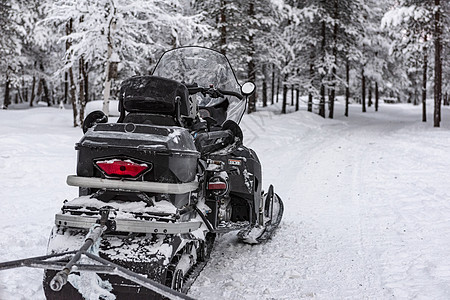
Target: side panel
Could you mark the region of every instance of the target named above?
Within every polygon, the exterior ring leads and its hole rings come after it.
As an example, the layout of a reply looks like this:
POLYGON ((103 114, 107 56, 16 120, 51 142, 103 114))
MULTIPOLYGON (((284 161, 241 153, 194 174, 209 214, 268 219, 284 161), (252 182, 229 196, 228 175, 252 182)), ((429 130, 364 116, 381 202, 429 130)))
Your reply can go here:
POLYGON ((233 209, 232 221, 249 221, 253 224, 257 222, 261 197, 261 191, 262 175, 260 162, 254 151, 244 146, 240 146, 235 150, 227 155, 211 155, 210 159, 222 161, 225 165, 225 170, 228 174, 230 187, 230 193, 233 209))

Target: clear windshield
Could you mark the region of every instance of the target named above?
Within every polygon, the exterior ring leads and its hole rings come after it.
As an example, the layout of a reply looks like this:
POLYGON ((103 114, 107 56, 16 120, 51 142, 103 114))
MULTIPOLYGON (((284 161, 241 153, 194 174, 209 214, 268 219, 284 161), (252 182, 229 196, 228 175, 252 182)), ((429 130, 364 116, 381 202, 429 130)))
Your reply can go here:
MULTIPOLYGON (((239 84, 227 58, 222 54, 210 49, 198 47, 182 47, 164 53, 154 70, 153 75, 179 81, 188 85, 195 84, 202 87, 210 87, 211 85, 222 90, 231 91, 241 93, 239 84)), ((233 96, 227 96, 224 98, 213 98, 197 93, 196 95, 199 106, 207 107, 216 105, 226 100, 230 101, 227 111, 227 120, 232 120, 239 123, 245 110, 246 102, 245 97, 241 100, 233 96)))

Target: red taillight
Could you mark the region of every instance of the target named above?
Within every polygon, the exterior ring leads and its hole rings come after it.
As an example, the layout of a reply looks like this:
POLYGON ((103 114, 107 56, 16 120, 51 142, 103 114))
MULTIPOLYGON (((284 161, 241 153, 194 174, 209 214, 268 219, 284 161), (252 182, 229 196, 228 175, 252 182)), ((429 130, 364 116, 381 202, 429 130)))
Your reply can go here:
POLYGON ((146 164, 140 164, 127 160, 128 161, 116 160, 110 160, 108 161, 100 161, 96 162, 97 166, 108 176, 127 176, 136 177, 150 167, 146 164))
POLYGON ((217 196, 221 196, 226 194, 228 190, 228 184, 224 178, 220 177, 216 176, 218 177, 212 177, 207 184, 207 190, 208 190, 213 194, 217 196))
POLYGON ((207 189, 210 190, 226 190, 227 186, 227 184, 223 182, 209 182, 208 185, 207 189))

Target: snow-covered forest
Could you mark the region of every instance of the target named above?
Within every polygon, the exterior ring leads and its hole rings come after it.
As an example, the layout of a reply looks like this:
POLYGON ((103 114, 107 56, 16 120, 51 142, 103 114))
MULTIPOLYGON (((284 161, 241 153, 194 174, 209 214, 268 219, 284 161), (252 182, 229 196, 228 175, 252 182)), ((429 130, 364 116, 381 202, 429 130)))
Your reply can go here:
MULTIPOLYGON (((74 145, 84 136, 80 127, 88 112, 100 107, 114 119, 117 115, 117 100, 110 107, 107 102, 118 99, 121 83, 131 76, 150 74, 163 52, 180 46, 199 45, 217 50, 228 57, 240 82, 254 81, 258 90, 251 96, 237 133, 231 140, 255 150, 262 167, 261 187, 266 191, 271 184, 284 203, 284 215, 272 237, 259 245, 240 243, 235 231, 217 234, 209 259, 186 295, 196 299, 286 299, 450 299, 450 157, 448 153, 450 134, 450 1, 444 0, 45 0, 0 0, 0 159, 0 263, 49 254, 55 225, 65 227, 55 217, 66 203, 81 196, 79 186, 69 186, 65 176, 78 173, 80 146, 75 152, 74 145)), ((42 269, 18 268, 0 271, 0 299, 46 299, 42 269)), ((79 286, 85 299, 113 299, 94 277, 84 277, 79 286)), ((207 185, 201 167, 194 166, 201 183, 207 185)), ((92 143, 94 149, 114 148, 108 144, 92 143)), ((160 141, 154 147, 142 148, 157 152, 163 148, 160 141)), ((189 198, 189 205, 200 203, 199 198, 189 198)), ((139 233, 129 229, 130 241, 139 233)), ((194 134, 186 133, 193 145, 194 134)), ((119 178, 117 182, 138 180, 119 178)), ((103 196, 96 192, 90 198, 103 196)))
MULTIPOLYGON (((248 114, 256 109, 255 100, 265 106, 280 101, 283 114, 288 104, 298 108, 303 101, 308 110, 330 118, 334 118, 334 100, 338 94, 345 96, 346 102, 360 103, 363 112, 370 108, 377 110, 380 101, 405 102, 423 106, 422 120, 426 122, 426 98, 434 99, 433 125, 439 127, 441 105, 449 105, 450 55, 446 47, 450 38, 449 2, 442 0, 305 0, 301 1, 283 0, 240 1, 222 0, 161 0, 141 1, 109 0, 67 0, 45 1, 2 0, 0 6, 1 101, 4 108, 16 103, 27 103, 30 107, 41 101, 50 105, 72 104, 74 112, 74 126, 80 125, 84 117, 84 109, 87 101, 115 99, 122 81, 132 75, 150 73, 161 53, 172 48, 187 45, 200 45, 215 48, 229 57, 241 80, 250 80, 257 83, 258 93, 249 103, 248 114)), ((343 114, 349 114, 347 107, 343 114)))

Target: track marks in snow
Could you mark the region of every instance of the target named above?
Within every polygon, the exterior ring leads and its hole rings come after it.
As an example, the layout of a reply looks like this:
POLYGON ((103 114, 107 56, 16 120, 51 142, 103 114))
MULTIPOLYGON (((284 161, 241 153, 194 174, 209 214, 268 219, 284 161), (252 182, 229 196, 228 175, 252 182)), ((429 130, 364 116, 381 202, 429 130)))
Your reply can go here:
POLYGON ((229 252, 228 242, 232 237, 219 239, 215 249, 223 254, 213 253, 213 265, 208 265, 192 288, 192 295, 201 299, 298 299, 303 298, 326 299, 448 299, 450 295, 449 261, 450 245, 449 229, 450 205, 446 184, 450 179, 447 173, 450 168, 445 159, 442 163, 436 158, 444 157, 450 135, 444 130, 434 131, 426 124, 418 124, 420 112, 416 116, 406 108, 384 106, 382 114, 369 113, 362 115, 351 112, 354 117, 335 121, 321 120, 305 112, 279 117, 269 111, 260 113, 265 117, 265 123, 258 123, 258 115, 244 119, 244 134, 260 157, 264 170, 264 187, 272 182, 285 203, 285 214, 282 224, 273 240, 266 244, 253 247, 234 245, 229 252), (218 271, 228 283, 224 292, 222 282, 215 277, 218 271), (253 274, 261 274, 256 286, 253 274), (258 267, 259 260, 263 260, 264 268, 258 267), (247 275, 235 277, 237 273, 247 275), (211 295, 209 289, 215 290, 211 295))

